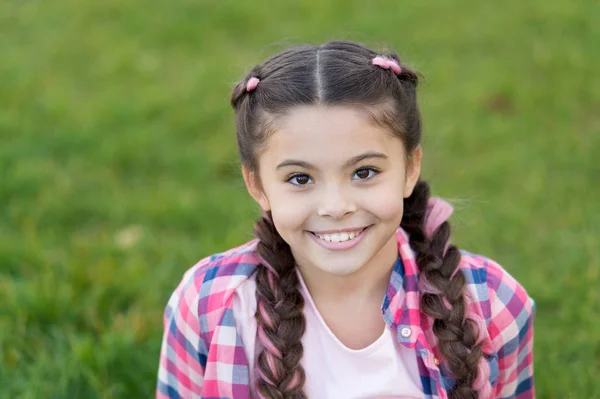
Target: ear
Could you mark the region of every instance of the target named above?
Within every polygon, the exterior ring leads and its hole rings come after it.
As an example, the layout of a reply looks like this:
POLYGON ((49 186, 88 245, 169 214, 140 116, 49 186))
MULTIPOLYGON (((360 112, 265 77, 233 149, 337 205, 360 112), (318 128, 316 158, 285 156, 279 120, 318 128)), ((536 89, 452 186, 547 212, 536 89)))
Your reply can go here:
POLYGON ((247 190, 251 197, 258 203, 262 210, 266 212, 270 210, 270 205, 268 199, 264 193, 261 186, 258 176, 253 172, 249 170, 244 166, 242 166, 242 173, 247 190))
POLYGON ((404 193, 404 198, 408 198, 412 193, 419 179, 421 171, 422 150, 421 146, 417 146, 417 147, 413 152, 408 158, 405 180, 404 193))

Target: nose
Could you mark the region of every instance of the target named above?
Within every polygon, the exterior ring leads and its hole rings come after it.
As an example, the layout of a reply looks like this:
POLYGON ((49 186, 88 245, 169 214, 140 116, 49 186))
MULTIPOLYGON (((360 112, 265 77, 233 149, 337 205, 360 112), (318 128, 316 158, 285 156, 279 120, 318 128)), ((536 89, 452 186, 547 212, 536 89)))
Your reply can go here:
POLYGON ((344 187, 340 185, 331 184, 323 191, 323 195, 319 205, 318 212, 318 216, 329 217, 335 219, 340 219, 345 216, 356 212, 356 203, 344 187))

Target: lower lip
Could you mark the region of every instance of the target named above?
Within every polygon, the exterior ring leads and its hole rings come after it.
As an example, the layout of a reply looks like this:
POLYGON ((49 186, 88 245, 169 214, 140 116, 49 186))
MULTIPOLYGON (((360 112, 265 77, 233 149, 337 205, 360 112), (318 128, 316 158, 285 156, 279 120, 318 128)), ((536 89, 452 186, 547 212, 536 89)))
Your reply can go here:
POLYGON ((318 244, 323 247, 329 250, 346 250, 352 248, 358 244, 363 238, 370 228, 370 226, 363 230, 355 237, 353 239, 341 242, 331 242, 321 239, 311 232, 308 232, 309 236, 318 244))

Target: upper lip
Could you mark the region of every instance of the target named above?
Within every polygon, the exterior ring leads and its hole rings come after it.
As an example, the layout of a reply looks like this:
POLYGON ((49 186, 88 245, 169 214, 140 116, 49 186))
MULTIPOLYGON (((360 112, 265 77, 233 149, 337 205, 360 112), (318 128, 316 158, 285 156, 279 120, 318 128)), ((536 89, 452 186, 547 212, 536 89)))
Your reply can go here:
POLYGON ((343 229, 334 230, 318 231, 312 231, 313 233, 318 234, 333 234, 347 232, 352 232, 361 231, 367 227, 369 226, 364 227, 349 228, 343 229))

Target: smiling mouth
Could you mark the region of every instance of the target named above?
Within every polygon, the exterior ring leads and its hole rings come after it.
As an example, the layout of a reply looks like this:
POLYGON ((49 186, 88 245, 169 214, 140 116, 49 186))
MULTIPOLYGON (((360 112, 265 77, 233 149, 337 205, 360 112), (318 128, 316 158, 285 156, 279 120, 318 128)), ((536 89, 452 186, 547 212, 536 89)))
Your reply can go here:
POLYGON ((344 242, 353 240, 361 234, 364 230, 371 226, 368 226, 361 229, 336 233, 328 234, 323 234, 310 231, 310 233, 321 240, 328 242, 333 242, 335 243, 340 242, 344 242))

